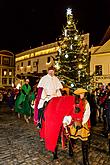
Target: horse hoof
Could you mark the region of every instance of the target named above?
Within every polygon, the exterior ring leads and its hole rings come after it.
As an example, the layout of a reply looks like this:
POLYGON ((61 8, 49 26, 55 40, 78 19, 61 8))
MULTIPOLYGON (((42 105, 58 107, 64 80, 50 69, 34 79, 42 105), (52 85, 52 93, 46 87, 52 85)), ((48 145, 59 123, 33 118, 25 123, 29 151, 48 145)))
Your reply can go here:
POLYGON ((58 159, 58 158, 59 157, 55 156, 54 155, 53 160, 58 159))

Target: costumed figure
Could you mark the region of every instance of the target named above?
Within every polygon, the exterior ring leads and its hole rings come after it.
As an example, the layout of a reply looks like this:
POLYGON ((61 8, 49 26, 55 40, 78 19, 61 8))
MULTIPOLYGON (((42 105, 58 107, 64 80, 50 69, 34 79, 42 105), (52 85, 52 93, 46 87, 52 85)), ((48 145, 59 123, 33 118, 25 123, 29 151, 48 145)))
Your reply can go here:
POLYGON ((31 91, 29 95, 29 103, 31 106, 30 115, 29 120, 32 115, 33 117, 34 111, 34 107, 35 103, 34 105, 35 98, 35 94, 34 91, 31 91))
POLYGON ((90 107, 88 102, 85 98, 85 92, 87 92, 87 90, 80 88, 75 91, 74 92, 75 95, 80 95, 80 99, 82 100, 83 106, 84 108, 83 109, 79 108, 78 104, 79 104, 77 99, 73 113, 71 116, 71 117, 66 116, 63 121, 64 125, 65 129, 66 127, 66 131, 68 134, 70 139, 69 142, 69 155, 72 156, 73 156, 74 147, 74 143, 75 139, 80 139, 82 142, 82 146, 83 160, 83 164, 85 165, 89 165, 88 156, 88 151, 89 143, 88 139, 90 135, 90 107))
POLYGON ((52 66, 48 68, 48 74, 42 77, 38 84, 37 89, 38 87, 38 92, 35 103, 34 116, 34 123, 37 123, 37 127, 40 128, 41 128, 42 123, 41 122, 43 117, 44 111, 44 110, 46 106, 49 101, 50 100, 54 97, 58 97, 61 96, 60 88, 61 90, 63 87, 59 79, 54 75, 55 71, 55 68, 52 66))
POLYGON ((106 94, 106 90, 105 90, 103 85, 101 84, 99 87, 99 97, 98 95, 99 99, 98 97, 99 101, 99 122, 101 122, 105 119, 103 118, 104 116, 104 106, 105 106, 104 102, 106 94))
POLYGON ((14 91, 15 95, 14 100, 16 100, 20 93, 21 89, 21 81, 19 80, 15 88, 14 87, 14 91))
POLYGON ((15 105, 15 112, 19 113, 18 114, 18 118, 20 118, 20 115, 23 114, 24 116, 25 121, 28 123, 29 123, 29 119, 31 115, 31 106, 30 102, 29 97, 31 90, 31 86, 29 84, 29 79, 27 79, 26 78, 25 83, 21 88, 21 91, 16 100, 15 105))
POLYGON ((12 89, 9 89, 7 95, 7 102, 9 107, 11 111, 14 111, 14 107, 15 101, 14 99, 15 95, 13 87, 12 89))
POLYGON ((105 108, 106 110, 105 111, 106 113, 107 125, 105 132, 107 131, 107 133, 109 144, 109 155, 110 153, 110 83, 108 83, 108 88, 105 101, 105 108))
POLYGON ((91 126, 96 126, 97 120, 97 109, 98 109, 96 97, 96 91, 95 90, 91 90, 93 91, 91 92, 89 101, 91 114, 90 116, 91 126))
POLYGON ((1 91, 0 92, 0 103, 2 103, 3 97, 3 95, 1 91))

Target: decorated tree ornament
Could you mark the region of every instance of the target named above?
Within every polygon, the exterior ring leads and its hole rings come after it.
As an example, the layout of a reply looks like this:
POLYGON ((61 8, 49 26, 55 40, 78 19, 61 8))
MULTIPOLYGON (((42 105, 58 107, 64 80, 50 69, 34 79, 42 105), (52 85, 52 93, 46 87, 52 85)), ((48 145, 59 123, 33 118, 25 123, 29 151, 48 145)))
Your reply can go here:
POLYGON ((69 57, 68 54, 65 54, 65 58, 68 58, 69 57))

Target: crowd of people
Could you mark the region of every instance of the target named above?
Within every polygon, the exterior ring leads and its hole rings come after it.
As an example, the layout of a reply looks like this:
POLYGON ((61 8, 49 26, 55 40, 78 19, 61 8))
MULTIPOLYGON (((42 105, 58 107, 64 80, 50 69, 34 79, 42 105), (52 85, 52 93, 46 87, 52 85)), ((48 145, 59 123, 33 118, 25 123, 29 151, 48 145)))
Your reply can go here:
MULTIPOLYGON (((73 156, 74 147, 75 139, 80 139, 82 142, 83 164, 88 165, 89 164, 88 155, 88 144, 90 133, 90 128, 93 126, 97 126, 97 122, 103 123, 103 135, 109 138, 109 153, 110 151, 110 83, 106 86, 101 84, 96 88, 90 91, 88 91, 82 87, 75 90, 72 97, 66 95, 68 94, 63 89, 63 87, 59 79, 55 75, 55 68, 52 66, 48 68, 48 74, 42 77, 37 85, 37 89, 34 91, 29 84, 29 79, 26 79, 24 85, 18 83, 16 87, 7 91, 0 91, 0 102, 6 102, 8 105, 11 111, 16 111, 18 118, 24 117, 26 123, 30 123, 29 122, 32 116, 34 119, 34 123, 41 133, 41 135, 43 131, 43 137, 46 141, 44 134, 47 132, 45 130, 46 126, 44 127, 46 118, 45 110, 49 113, 49 106, 53 111, 49 115, 50 119, 56 115, 60 114, 54 121, 53 126, 57 122, 62 121, 60 127, 56 126, 61 130, 52 135, 59 136, 60 133, 61 135, 62 129, 65 137, 69 137, 69 156, 73 156), (60 110, 63 105, 63 110, 61 115, 60 110), (69 111, 68 105, 71 109, 69 111), (72 98, 74 100, 71 102, 72 98), (36 93, 37 90, 37 95, 36 93)), ((54 159, 58 158, 57 156, 58 144, 52 150, 54 159)), ((48 123, 48 127, 50 127, 49 125, 48 123)), ((42 139, 42 134, 41 137, 42 139)))
POLYGON ((15 103, 14 99, 15 100, 14 96, 15 98, 14 89, 10 89, 6 90, 7 89, 3 89, 1 90, 0 91, 0 103, 2 104, 3 103, 8 104, 9 107, 11 111, 14 111, 14 101, 15 103))

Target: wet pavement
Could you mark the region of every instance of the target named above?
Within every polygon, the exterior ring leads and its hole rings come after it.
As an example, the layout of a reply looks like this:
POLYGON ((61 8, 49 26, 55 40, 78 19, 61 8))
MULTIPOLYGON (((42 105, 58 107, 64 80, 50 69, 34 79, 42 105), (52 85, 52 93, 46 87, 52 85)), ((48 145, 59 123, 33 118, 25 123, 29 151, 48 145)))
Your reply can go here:
MULTIPOLYGON (((10 111, 5 104, 1 106, 0 107, 0 165, 52 165, 56 165, 54 164, 63 165, 81 165, 82 163, 82 159, 81 142, 77 140, 74 150, 74 155, 71 159, 68 155, 68 148, 64 148, 66 149, 64 150, 61 149, 61 145, 59 143, 59 148, 58 153, 59 159, 57 160, 53 160, 52 153, 48 151, 45 150, 44 146, 44 142, 41 142, 39 138, 39 133, 33 123, 33 122, 32 118, 29 124, 27 124, 24 120, 22 116, 21 119, 18 119, 16 114, 15 113, 10 111)), ((90 144, 89 157, 90 165, 110 165, 110 157, 108 153, 108 143, 107 138, 101 136, 102 126, 103 125, 98 123, 97 126, 92 129, 91 139, 90 140, 90 144)))

